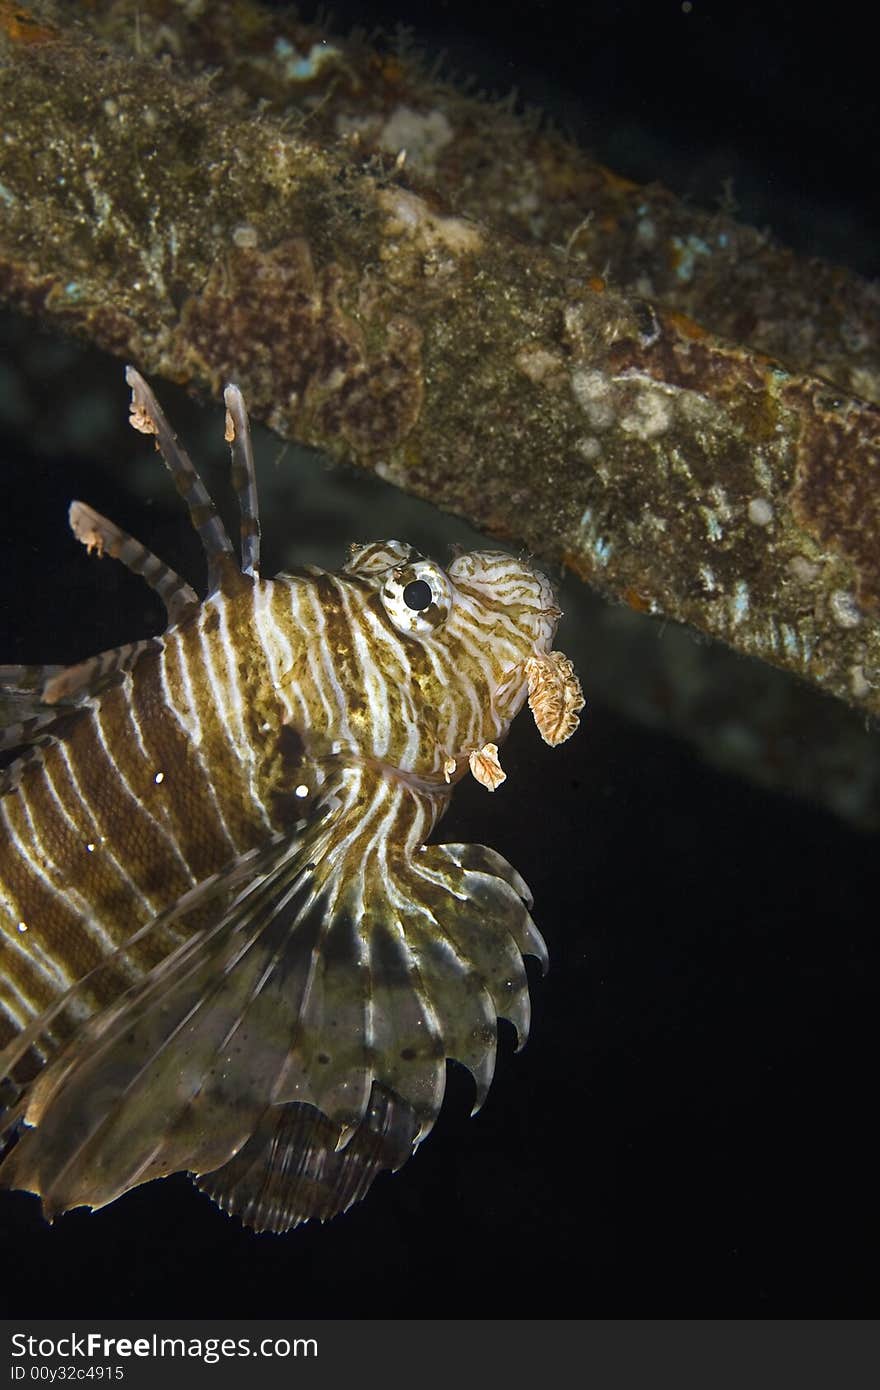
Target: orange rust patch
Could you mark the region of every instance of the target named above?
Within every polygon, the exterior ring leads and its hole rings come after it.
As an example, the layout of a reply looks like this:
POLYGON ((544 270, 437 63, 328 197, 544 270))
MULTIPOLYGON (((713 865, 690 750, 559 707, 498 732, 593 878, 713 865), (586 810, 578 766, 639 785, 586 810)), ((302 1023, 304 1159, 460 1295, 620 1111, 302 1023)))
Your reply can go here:
POLYGON ((617 173, 603 165, 599 165, 598 167, 608 187, 617 192, 626 193, 642 191, 639 184, 617 173))
POLYGON ((55 41, 59 36, 59 29, 39 21, 20 5, 11 3, 6 0, 0 0, 0 27, 11 41, 28 45, 37 45, 55 41))
POLYGON ((374 53, 370 55, 368 65, 373 75, 377 77, 388 86, 399 87, 404 79, 404 68, 399 58, 394 55, 385 55, 374 53))
POLYGON ((590 582, 595 578, 597 570, 595 566, 590 562, 588 557, 584 554, 565 551, 562 555, 561 560, 562 566, 576 575, 583 581, 590 582))
POLYGON ((662 317, 669 325, 677 330, 682 336, 693 339, 701 339, 708 336, 708 330, 688 316, 673 310, 664 310, 662 317))
POLYGON ((639 612, 646 613, 650 611, 650 599, 631 586, 623 590, 622 596, 625 602, 633 609, 639 612))

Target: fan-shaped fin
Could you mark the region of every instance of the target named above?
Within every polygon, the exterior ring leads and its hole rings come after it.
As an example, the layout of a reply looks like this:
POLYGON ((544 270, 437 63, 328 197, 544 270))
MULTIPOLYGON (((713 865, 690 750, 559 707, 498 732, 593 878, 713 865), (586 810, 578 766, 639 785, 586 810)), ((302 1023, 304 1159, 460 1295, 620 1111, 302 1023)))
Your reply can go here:
MULTIPOLYGON (((115 1004, 89 1019, 32 1084, 20 1110, 26 1128, 0 1170, 2 1182, 41 1193, 48 1215, 78 1205, 101 1206, 142 1181, 183 1169, 204 1173, 227 1167, 236 1177, 232 1189, 214 1189, 242 1212, 254 1198, 254 1176, 241 1187, 234 1157, 245 1153, 273 1192, 281 1174, 307 1174, 319 1155, 330 1174, 326 1213, 366 1187, 386 1160, 357 1159, 333 1169, 327 1131, 309 1127, 296 1108, 314 1107, 334 1129, 333 1153, 352 1130, 366 1141, 378 1085, 412 1118, 411 1147, 430 1130, 443 1100, 446 1057, 457 1057, 475 1074, 479 1105, 491 1080, 496 1046, 496 1014, 512 1019, 523 1039, 528 1026, 528 992, 521 950, 544 952, 511 869, 488 851, 434 845, 412 856, 389 851, 385 873, 362 899, 356 877, 327 852, 340 843, 338 819, 330 815, 310 828, 305 841, 254 857, 235 898, 219 902, 216 924, 185 941, 115 1004), (292 1151, 298 1135, 312 1155, 292 1151)), ((270 1201, 274 1222, 296 1210, 276 1194, 270 1201)))
POLYGON ((375 1084, 364 1118, 340 1150, 341 1129, 313 1107, 296 1103, 267 1109, 246 1145, 220 1169, 197 1176, 196 1185, 226 1210, 257 1231, 284 1232, 310 1219, 328 1220, 363 1198, 380 1172, 397 1170, 412 1154, 419 1126, 412 1109, 384 1087, 375 1084))
MULTIPOLYGON (((96 1000, 107 997, 106 978, 116 979, 128 973, 127 960, 137 957, 148 938, 152 949, 161 940, 167 956, 175 944, 175 936, 165 934, 195 913, 204 914, 213 902, 226 903, 231 895, 245 883, 254 880, 278 859, 280 842, 279 838, 261 850, 252 850, 229 863, 224 870, 211 876, 192 888, 166 910, 137 928, 126 941, 105 956, 69 988, 58 995, 45 1011, 20 1029, 0 1052, 0 1087, 15 1076, 20 1066, 40 1057, 39 1071, 59 1050, 53 1042, 56 1020, 63 1016, 75 1015, 82 1019, 86 1010, 96 1011, 96 1000)), ((17 1111, 0 1112, 0 1140, 24 1115, 24 1110, 33 1099, 35 1088, 31 1086, 17 1111)), ((107 1029, 120 1014, 124 1014, 128 995, 106 1008, 101 1015, 101 1027, 107 1029)), ((191 949, 206 935, 203 930, 190 936, 181 949, 191 949)), ((65 1072, 62 1068, 52 1083, 56 1089, 63 1085, 65 1072)), ((2 1104, 10 1107, 9 1092, 3 1092, 2 1104)))

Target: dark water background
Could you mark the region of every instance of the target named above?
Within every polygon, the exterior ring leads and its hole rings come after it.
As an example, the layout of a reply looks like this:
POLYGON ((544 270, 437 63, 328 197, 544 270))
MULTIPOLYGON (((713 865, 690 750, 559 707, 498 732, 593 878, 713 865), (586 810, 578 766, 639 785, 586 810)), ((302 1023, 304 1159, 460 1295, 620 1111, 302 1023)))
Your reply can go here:
MULTIPOLYGON (((496 1078, 483 1112, 471 1121, 468 1077, 451 1067, 449 1097, 435 1132, 401 1174, 380 1180, 367 1202, 324 1229, 310 1227, 282 1238, 248 1234, 178 1177, 140 1189, 97 1215, 76 1212, 47 1229, 31 1196, 0 1193, 0 1310, 10 1315, 136 1315, 841 1315, 876 1312, 875 1180, 877 839, 786 793, 764 791, 709 767, 683 742, 632 724, 611 701, 591 705, 579 736, 562 750, 544 749, 526 717, 517 723, 503 758, 510 781, 493 799, 474 783, 459 790, 442 836, 483 841, 502 851, 529 881, 553 965, 546 981, 534 980, 533 1038, 518 1057, 505 1030, 496 1078)), ((394 9, 338 4, 339 21, 401 18, 488 88, 518 87, 623 174, 663 181, 701 206, 714 206, 732 175, 742 220, 769 226, 796 247, 877 275, 877 86, 870 55, 849 10, 805 21, 798 6, 584 4, 574 18, 558 5, 401 4, 394 9)), ((157 629, 160 609, 118 565, 90 563, 65 530, 69 497, 84 497, 193 576, 199 559, 157 463, 155 503, 142 502, 150 453, 124 425, 127 406, 120 365, 4 324, 0 372, 7 387, 0 566, 3 660, 68 660, 157 629), (82 409, 59 419, 50 382, 82 380, 82 409), (38 430, 15 386, 46 394, 38 430)), ((313 466, 315 485, 289 484, 270 441, 259 456, 272 496, 266 572, 297 556, 338 564, 348 540, 396 533, 443 553, 447 537, 468 541, 467 528, 416 509, 376 483, 313 466)), ((204 413, 158 382, 159 395, 197 460, 223 461, 220 411, 204 413)), ((587 696, 604 652, 584 649, 579 627, 584 595, 572 584, 558 644, 577 657, 587 696)))

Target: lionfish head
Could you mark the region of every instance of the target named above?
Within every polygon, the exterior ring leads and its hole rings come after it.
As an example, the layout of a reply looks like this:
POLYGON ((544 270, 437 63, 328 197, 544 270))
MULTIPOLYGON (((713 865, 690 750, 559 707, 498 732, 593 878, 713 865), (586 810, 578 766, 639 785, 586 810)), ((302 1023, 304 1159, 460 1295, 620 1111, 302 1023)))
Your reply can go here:
POLYGON ((574 732, 584 700, 570 661, 551 647, 561 613, 549 578, 526 562, 499 550, 461 553, 446 569, 402 542, 390 541, 354 548, 345 570, 371 582, 377 607, 387 631, 389 656, 402 646, 411 680, 422 699, 422 722, 430 737, 422 741, 410 769, 424 773, 441 772, 447 781, 469 768, 491 790, 504 778, 497 760, 497 745, 527 698, 541 735, 547 743, 559 744, 574 732))

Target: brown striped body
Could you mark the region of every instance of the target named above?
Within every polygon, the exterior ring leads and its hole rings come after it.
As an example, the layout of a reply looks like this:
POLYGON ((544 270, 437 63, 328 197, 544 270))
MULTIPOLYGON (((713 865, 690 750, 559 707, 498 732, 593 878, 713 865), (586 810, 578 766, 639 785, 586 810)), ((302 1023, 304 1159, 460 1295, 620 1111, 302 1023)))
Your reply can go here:
MULTIPOLYGON (((266 834, 271 797, 257 805, 244 765, 231 749, 227 724, 202 663, 200 624, 192 621, 141 656, 122 680, 70 715, 58 738, 25 766, 15 786, 0 799, 0 871, 4 965, 1 977, 0 1047, 15 1029, 8 1012, 37 1014, 56 996, 58 986, 44 962, 51 960, 62 987, 69 987, 141 926, 236 855, 257 845, 266 834), (196 745, 178 710, 198 720, 203 738, 196 745)), ((132 963, 135 971, 151 966, 167 947, 168 941, 146 942, 132 963)), ((240 639, 246 627, 249 592, 226 605, 231 615, 242 610, 240 639)), ((112 977, 96 983, 111 997, 119 981, 112 977)), ((251 641, 245 649, 253 670, 260 654, 251 641)), ((262 764, 269 780, 274 765, 271 756, 262 764)))
POLYGON ((172 621, 161 636, 24 685, 20 698, 30 714, 13 735, 27 750, 0 787, 0 1068, 23 1092, 6 1122, 6 1136, 19 1140, 0 1169, 0 1179, 41 1192, 47 1210, 101 1204, 149 1177, 186 1167, 221 1204, 255 1224, 281 1230, 311 1215, 327 1216, 364 1193, 378 1170, 401 1163, 430 1129, 443 1098, 446 1057, 461 1059, 476 1078, 478 1104, 492 1079, 497 1016, 511 1018, 524 1041, 530 1010, 521 953, 545 954, 521 879, 500 857, 481 847, 426 843, 467 769, 492 790, 504 780, 496 750, 527 697, 546 741, 559 743, 573 731, 583 701, 568 661, 550 649, 558 615, 548 581, 529 567, 495 551, 462 555, 445 571, 397 541, 356 548, 340 574, 310 568, 266 582, 259 578, 252 461, 241 397, 227 390, 246 561, 240 573, 210 500, 145 384, 132 372, 137 427, 156 434, 206 542, 212 591, 204 601, 138 543, 81 503, 70 510, 77 536, 123 560, 162 592, 172 621))

